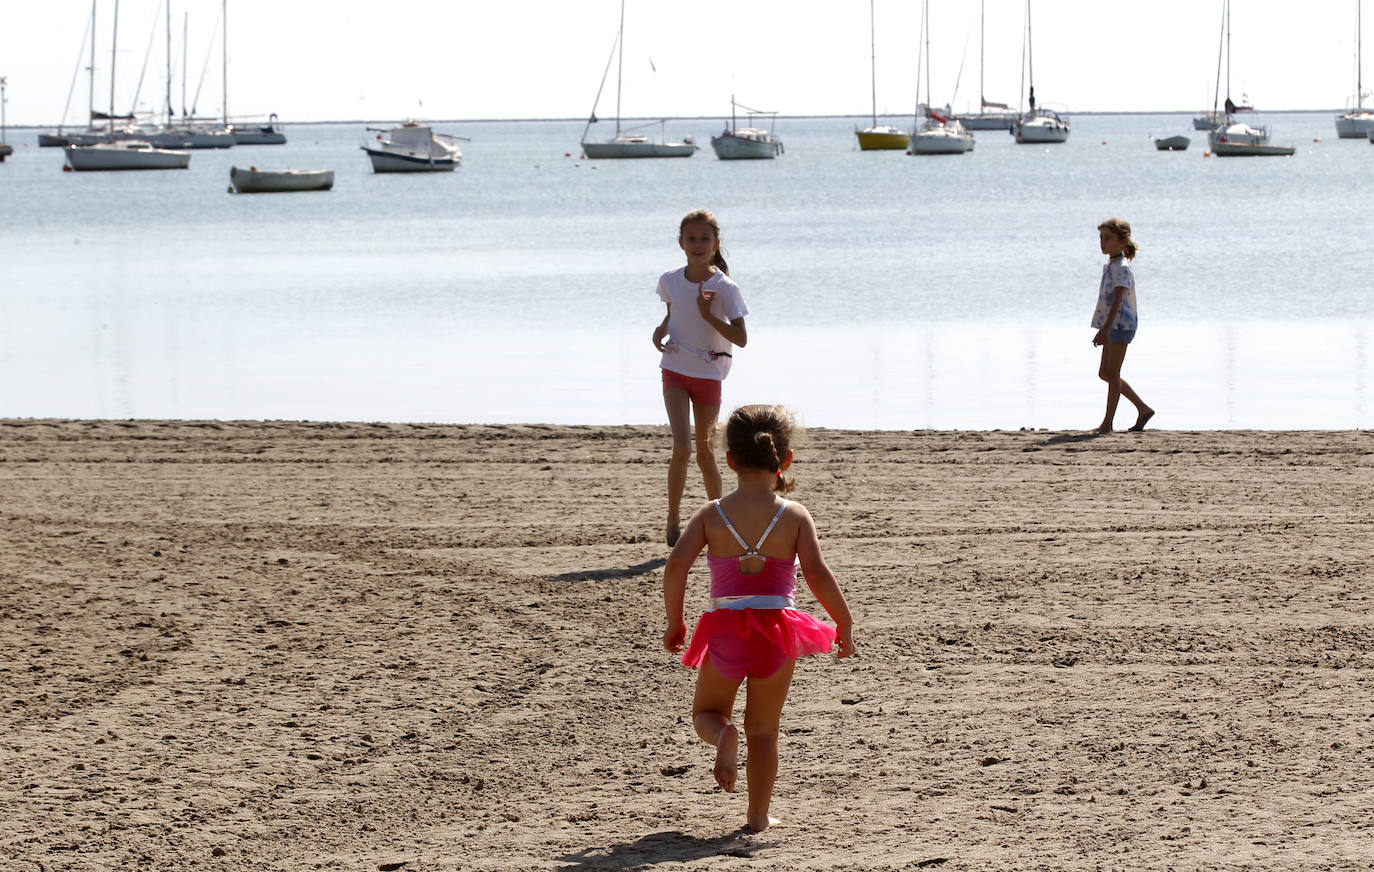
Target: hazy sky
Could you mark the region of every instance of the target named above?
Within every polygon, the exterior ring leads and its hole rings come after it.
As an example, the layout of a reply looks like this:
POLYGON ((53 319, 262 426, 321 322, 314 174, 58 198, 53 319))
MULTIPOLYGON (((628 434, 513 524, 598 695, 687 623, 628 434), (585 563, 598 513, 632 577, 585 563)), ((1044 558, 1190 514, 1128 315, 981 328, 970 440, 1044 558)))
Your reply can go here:
MULTIPOLYGON (((229 0, 229 114, 249 116, 277 112, 284 121, 345 119, 586 117, 616 36, 620 0, 229 0)), ((626 117, 719 116, 728 112, 731 92, 746 104, 790 114, 862 114, 871 109, 868 0, 626 0, 623 112, 626 117)), ((1038 100, 1076 111, 1194 110, 1210 105, 1220 31, 1220 0, 1040 0, 1033 9, 1035 83, 1038 100)), ((1341 108, 1355 91, 1355 0, 1311 0, 1302 4, 1235 0, 1231 94, 1247 94, 1259 109, 1341 108)), ((11 126, 59 122, 91 10, 90 0, 0 0, 0 75, 9 77, 7 119, 11 126)), ((933 102, 964 109, 977 100, 979 84, 978 0, 931 0, 933 102)), ((166 43, 159 0, 121 0, 115 108, 128 111, 151 39, 152 48, 139 108, 160 109, 165 91, 166 43)), ((915 102, 919 1, 876 0, 878 110, 909 115, 915 102)), ((208 55, 210 63, 197 108, 203 114, 218 114, 223 100, 217 30, 221 0, 172 0, 174 104, 181 109, 182 22, 189 21, 189 93, 194 94, 208 55)), ((986 0, 985 93, 989 99, 1018 102, 1025 4, 1019 0, 986 0)), ((108 108, 113 0, 99 0, 96 36, 96 108, 108 108)), ((77 79, 68 124, 84 121, 89 88, 84 70, 77 79)), ((615 114, 615 71, 613 67, 597 113, 607 119, 615 114)))

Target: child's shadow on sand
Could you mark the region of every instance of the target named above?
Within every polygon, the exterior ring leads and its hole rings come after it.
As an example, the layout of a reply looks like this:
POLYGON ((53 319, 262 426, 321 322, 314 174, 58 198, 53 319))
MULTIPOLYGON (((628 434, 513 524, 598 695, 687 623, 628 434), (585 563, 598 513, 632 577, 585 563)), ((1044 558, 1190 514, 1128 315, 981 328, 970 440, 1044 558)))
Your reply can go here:
POLYGON ((633 842, 612 845, 605 848, 591 848, 559 858, 572 865, 558 867, 564 872, 589 872, 593 870, 620 869, 650 865, 665 862, 679 862, 699 860, 719 856, 748 858, 765 844, 749 839, 750 831, 742 826, 739 830, 709 839, 700 838, 676 831, 665 831, 646 835, 633 842))
POLYGON ((591 581, 630 578, 651 572, 660 568, 666 564, 666 558, 656 558, 632 566, 601 569, 590 569, 573 571, 552 576, 548 580, 557 582, 580 581, 591 581))
POLYGON ((1100 438, 1108 434, 1092 431, 1084 433, 1064 433, 1049 438, 1039 443, 1044 446, 1083 442, 1089 441, 1100 438))

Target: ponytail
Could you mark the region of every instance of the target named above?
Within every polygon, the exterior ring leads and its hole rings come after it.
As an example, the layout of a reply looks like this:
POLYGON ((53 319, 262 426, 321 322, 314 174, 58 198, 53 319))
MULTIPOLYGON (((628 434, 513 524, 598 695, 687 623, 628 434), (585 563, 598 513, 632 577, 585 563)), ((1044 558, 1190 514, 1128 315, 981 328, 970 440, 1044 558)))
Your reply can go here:
POLYGON ((754 405, 738 408, 730 416, 726 425, 726 446, 738 465, 751 469, 764 470, 775 474, 774 491, 784 493, 795 489, 795 479, 782 473, 782 465, 797 427, 794 417, 784 406, 754 405))
POLYGON ((1139 250, 1139 246, 1131 238, 1131 225, 1123 219, 1117 218, 1109 218, 1097 226, 1098 231, 1107 230, 1114 234, 1123 241, 1123 256, 1129 260, 1134 260, 1139 250))

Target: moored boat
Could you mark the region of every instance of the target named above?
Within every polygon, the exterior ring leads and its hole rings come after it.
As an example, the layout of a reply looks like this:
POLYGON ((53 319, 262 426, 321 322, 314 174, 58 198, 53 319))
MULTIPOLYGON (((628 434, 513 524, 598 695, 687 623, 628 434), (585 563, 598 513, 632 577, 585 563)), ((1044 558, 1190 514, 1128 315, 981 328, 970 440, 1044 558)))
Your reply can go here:
POLYGON ((85 146, 69 146, 65 147, 66 165, 75 171, 107 171, 130 170, 186 169, 189 165, 191 155, 188 151, 157 148, 145 141, 131 140, 121 140, 85 146))
POLYGON ((1374 113, 1363 106, 1363 99, 1365 95, 1362 84, 1362 2, 1356 0, 1357 13, 1356 24, 1356 52, 1355 63, 1356 75, 1354 107, 1347 103, 1347 111, 1335 119, 1336 130, 1339 138, 1364 138, 1374 131, 1374 113))
POLYGON ((1212 154, 1220 157, 1231 156, 1289 156, 1295 153, 1295 147, 1270 144, 1270 131, 1268 126, 1248 123, 1237 118, 1237 114, 1254 112, 1253 106, 1235 104, 1230 96, 1230 23, 1231 7, 1230 0, 1223 0, 1223 37, 1219 49, 1219 63, 1224 52, 1226 60, 1226 97, 1223 104, 1224 120, 1209 132, 1209 145, 1212 154))
POLYGON ((873 0, 870 0, 870 48, 872 109, 870 126, 862 130, 856 129, 855 133, 860 150, 907 150, 910 140, 908 134, 894 126, 878 124, 878 118, 876 110, 876 33, 875 16, 873 0))
POLYGON ((699 148, 690 135, 680 142, 656 141, 644 135, 621 133, 608 140, 602 141, 585 140, 581 144, 583 154, 590 159, 645 158, 691 157, 699 148))
POLYGON ((457 143, 459 137, 435 133, 429 126, 413 121, 408 121, 399 126, 388 129, 367 128, 377 134, 374 142, 366 142, 360 147, 369 155, 375 173, 453 171, 461 161, 462 152, 457 143))
POLYGON ((1055 111, 1043 106, 1037 107, 1034 88, 1031 13, 1030 0, 1026 0, 1024 41, 1028 92, 1029 111, 1018 118, 1011 127, 1011 133, 1018 144, 1047 144, 1067 142, 1070 131, 1069 124, 1055 111))
POLYGON ((1189 137, 1180 134, 1168 137, 1161 137, 1153 139, 1156 149, 1163 151, 1179 151, 1186 150, 1191 143, 1189 137))
POLYGON ((230 167, 231 193, 256 193, 314 191, 331 190, 334 180, 334 173, 330 170, 260 170, 254 166, 247 169, 230 167))
POLYGON ((929 108, 931 84, 930 61, 929 0, 923 0, 922 9, 921 35, 923 40, 918 41, 917 82, 917 96, 919 102, 921 87, 922 65, 923 58, 926 90, 926 100, 917 104, 916 115, 921 121, 910 137, 909 155, 964 154, 974 148, 974 137, 966 131, 959 121, 951 117, 947 106, 943 113, 929 108))
POLYGON ((583 157, 593 159, 656 158, 691 157, 698 149, 693 138, 689 135, 676 142, 666 140, 666 122, 660 121, 660 136, 657 142, 644 135, 622 130, 620 105, 623 77, 624 0, 621 0, 619 26, 616 39, 595 99, 592 110, 580 141, 583 157), (592 125, 598 122, 596 108, 607 77, 612 59, 617 59, 616 124, 615 134, 608 140, 589 140, 588 134, 592 125))
POLYGON ((711 138, 711 146, 720 160, 753 159, 772 159, 783 152, 783 144, 774 137, 771 127, 767 130, 753 127, 739 128, 736 123, 736 108, 745 108, 749 118, 765 115, 775 119, 777 113, 750 109, 737 103, 732 94, 731 100, 732 112, 730 123, 720 135, 711 138))
POLYGON ((266 145, 285 144, 288 140, 277 122, 278 117, 276 113, 272 113, 266 124, 253 127, 240 128, 236 125, 232 125, 232 134, 236 145, 266 145))
POLYGON ((1008 104, 987 100, 985 96, 984 77, 985 33, 985 1, 980 6, 980 70, 979 75, 980 99, 978 112, 954 116, 966 130, 1011 130, 1019 114, 1013 111, 1008 104))

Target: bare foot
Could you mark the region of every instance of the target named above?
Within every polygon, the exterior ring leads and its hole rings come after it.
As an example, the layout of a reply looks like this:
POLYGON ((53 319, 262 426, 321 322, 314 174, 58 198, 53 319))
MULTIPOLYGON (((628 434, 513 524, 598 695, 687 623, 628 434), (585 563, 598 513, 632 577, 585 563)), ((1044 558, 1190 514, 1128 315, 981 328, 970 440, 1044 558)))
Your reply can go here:
POLYGON ((1133 432, 1139 432, 1144 430, 1147 423, 1155 414, 1154 409, 1146 409, 1140 413, 1135 424, 1129 430, 1133 432))
POLYGON ((776 826, 782 822, 778 819, 765 814, 758 821, 751 817, 748 822, 748 828, 755 833, 760 833, 772 826, 776 826))
POLYGON ((675 519, 669 521, 666 526, 666 542, 669 547, 674 546, 677 542, 681 535, 680 522, 675 519))
POLYGON ((1098 427, 1094 432, 1101 434, 1107 434, 1113 432, 1111 425, 1107 424, 1103 424, 1098 427))
POLYGON ((717 754, 713 772, 716 782, 725 792, 734 792, 737 775, 739 734, 735 725, 727 724, 722 731, 717 742, 717 754))

